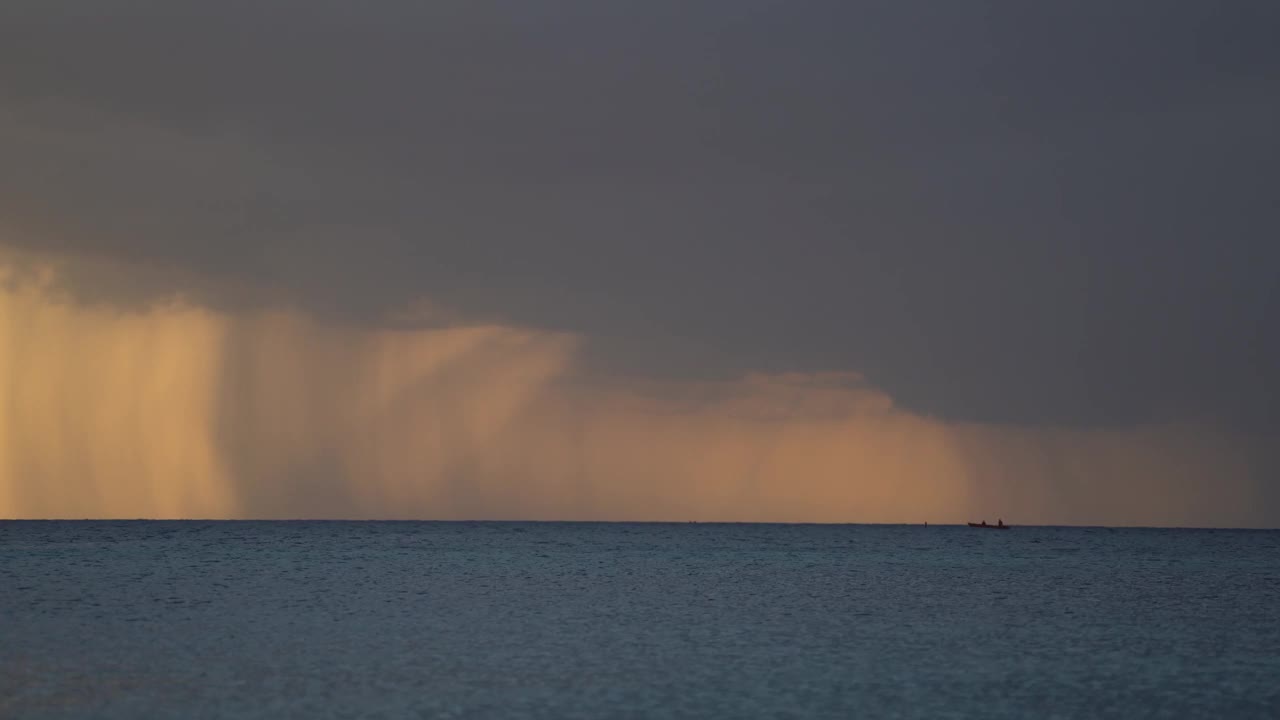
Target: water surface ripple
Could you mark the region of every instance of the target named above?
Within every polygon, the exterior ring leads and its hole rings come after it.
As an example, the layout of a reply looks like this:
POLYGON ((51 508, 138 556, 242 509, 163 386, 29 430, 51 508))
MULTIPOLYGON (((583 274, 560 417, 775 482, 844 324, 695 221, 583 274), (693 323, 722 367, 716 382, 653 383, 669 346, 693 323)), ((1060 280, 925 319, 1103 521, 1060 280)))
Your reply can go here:
POLYGON ((1025 527, 998 533, 957 527, 563 523, 271 522, 0 522, 0 718, 673 717, 1280 718, 1280 532, 1025 527))

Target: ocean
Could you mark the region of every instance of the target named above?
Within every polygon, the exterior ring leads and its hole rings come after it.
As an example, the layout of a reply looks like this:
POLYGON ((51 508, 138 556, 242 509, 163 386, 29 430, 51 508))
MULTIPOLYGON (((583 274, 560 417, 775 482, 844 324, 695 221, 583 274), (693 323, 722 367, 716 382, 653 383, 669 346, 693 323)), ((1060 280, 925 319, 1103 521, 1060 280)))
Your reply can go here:
POLYGON ((944 526, 442 522, 216 522, 0 521, 0 718, 959 718, 1280 718, 1280 531, 1256 531, 1019 527, 1003 532, 944 526))

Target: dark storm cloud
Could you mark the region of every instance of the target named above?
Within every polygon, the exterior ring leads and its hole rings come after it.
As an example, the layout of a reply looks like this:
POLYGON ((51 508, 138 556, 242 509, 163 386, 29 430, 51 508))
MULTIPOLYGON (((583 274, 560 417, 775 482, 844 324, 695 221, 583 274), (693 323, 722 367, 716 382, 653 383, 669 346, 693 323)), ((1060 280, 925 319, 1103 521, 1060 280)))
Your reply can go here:
POLYGON ((857 369, 913 410, 965 419, 1086 424, 1191 418, 1274 422, 1280 402, 1280 342, 1271 327, 1278 308, 1280 113, 1280 10, 1274 3, 588 2, 64 2, 9 0, 0 11, 0 228, 8 244, 120 258, 280 289, 317 308, 371 319, 423 295, 466 313, 584 333, 603 367, 649 373, 735 373, 741 370, 857 369))

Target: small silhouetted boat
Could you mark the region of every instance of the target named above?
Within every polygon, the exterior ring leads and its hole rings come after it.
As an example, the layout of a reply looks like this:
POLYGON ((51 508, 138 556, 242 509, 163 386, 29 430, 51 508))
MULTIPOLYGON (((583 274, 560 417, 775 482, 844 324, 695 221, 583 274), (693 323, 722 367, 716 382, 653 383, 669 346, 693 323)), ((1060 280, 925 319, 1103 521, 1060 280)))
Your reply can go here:
POLYGON ((995 524, 989 524, 984 521, 977 523, 969 522, 968 526, 972 528, 1007 530, 1010 526, 1003 524, 1002 520, 995 524))

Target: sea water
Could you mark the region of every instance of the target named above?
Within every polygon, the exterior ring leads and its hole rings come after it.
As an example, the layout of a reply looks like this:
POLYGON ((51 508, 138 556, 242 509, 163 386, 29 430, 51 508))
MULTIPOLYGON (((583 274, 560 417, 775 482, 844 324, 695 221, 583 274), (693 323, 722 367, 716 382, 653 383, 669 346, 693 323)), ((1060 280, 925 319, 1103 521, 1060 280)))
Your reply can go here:
POLYGON ((543 718, 1026 717, 1280 717, 1280 532, 1024 527, 999 532, 962 527, 704 524, 324 522, 14 522, 0 522, 0 718, 147 718, 538 717, 543 718))

